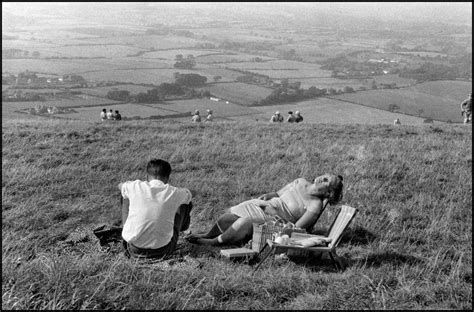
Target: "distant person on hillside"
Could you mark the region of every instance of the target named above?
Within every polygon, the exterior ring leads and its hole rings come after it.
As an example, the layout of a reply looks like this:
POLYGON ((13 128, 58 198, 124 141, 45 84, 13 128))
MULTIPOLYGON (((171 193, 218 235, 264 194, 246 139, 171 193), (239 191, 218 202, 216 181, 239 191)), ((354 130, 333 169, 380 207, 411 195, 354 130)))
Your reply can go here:
POLYGON ((153 159, 148 162, 146 170, 147 174, 147 181, 136 180, 123 182, 118 185, 123 198, 122 211, 122 222, 123 226, 122 235, 125 252, 128 257, 145 258, 160 258, 171 254, 175 249, 180 232, 188 229, 190 222, 190 212, 192 208, 192 194, 188 189, 171 186, 169 182, 171 167, 169 163, 160 159, 153 159))
POLYGON ((106 117, 107 115, 107 120, 113 120, 113 111, 111 108, 108 113, 107 111, 106 117))
POLYGON ((298 123, 303 121, 303 117, 301 115, 299 111, 295 111, 295 122, 298 123))
POLYGON ((292 111, 290 111, 288 112, 289 116, 287 118, 287 122, 292 123, 296 121, 296 118, 292 111))
POLYGON ((113 119, 115 120, 119 120, 123 119, 121 117, 121 115, 118 110, 116 110, 114 116, 113 114, 113 119))
POLYGON ((394 125, 401 125, 401 123, 399 119, 400 118, 396 118, 394 121, 394 125))
POLYGON ((103 121, 107 119, 107 113, 105 107, 100 114, 101 121, 103 121))
POLYGON ((194 113, 194 114, 191 120, 193 122, 201 122, 201 118, 199 110, 196 110, 194 113))
POLYGON ((212 122, 213 120, 213 115, 211 114, 213 114, 212 110, 208 109, 207 112, 207 116, 205 122, 212 122))
POLYGON ((461 103, 461 114, 464 118, 464 124, 471 122, 472 122, 472 93, 469 93, 468 98, 461 103))
POLYGON ((272 116, 270 120, 270 122, 274 123, 279 122, 283 122, 283 116, 281 116, 279 111, 276 111, 272 116))
POLYGON ((303 178, 299 178, 288 184, 276 192, 269 193, 262 195, 256 199, 247 200, 237 205, 227 209, 224 214, 219 217, 216 223, 207 233, 201 234, 192 234, 185 238, 190 242, 195 244, 219 246, 220 245, 241 243, 247 241, 251 238, 253 231, 253 223, 261 224, 273 220, 277 216, 286 221, 294 223, 296 227, 305 229, 309 232, 317 221, 324 209, 324 202, 334 205, 338 203, 342 198, 343 192, 343 179, 340 175, 325 174, 318 177, 311 182, 303 178))

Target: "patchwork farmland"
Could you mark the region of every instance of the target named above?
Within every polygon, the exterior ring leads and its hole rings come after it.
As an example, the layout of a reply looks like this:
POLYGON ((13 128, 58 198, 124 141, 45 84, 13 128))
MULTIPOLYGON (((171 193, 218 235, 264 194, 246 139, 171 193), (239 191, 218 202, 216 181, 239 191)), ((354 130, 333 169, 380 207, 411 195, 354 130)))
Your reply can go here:
MULTIPOLYGON (((283 111, 296 110, 306 111, 306 122, 318 122, 322 119, 346 122, 392 123, 397 116, 409 124, 422 124, 426 117, 441 122, 460 122, 458 105, 470 90, 472 84, 467 81, 438 81, 419 84, 413 79, 403 78, 396 74, 384 74, 366 78, 334 77, 331 70, 321 69, 321 64, 315 64, 310 52, 316 44, 321 55, 329 55, 335 51, 355 51, 361 55, 371 55, 367 50, 388 43, 384 40, 366 39, 352 39, 341 43, 330 39, 333 34, 322 29, 316 30, 326 42, 309 40, 304 42, 305 34, 295 34, 292 39, 298 42, 279 45, 289 39, 288 35, 275 38, 265 31, 249 33, 241 30, 234 32, 235 37, 244 40, 254 40, 261 44, 272 44, 286 51, 293 49, 297 53, 307 54, 310 62, 282 59, 274 52, 264 55, 260 53, 200 47, 216 46, 216 38, 228 36, 229 30, 199 28, 194 38, 175 35, 159 35, 145 32, 146 28, 122 28, 68 27, 60 30, 45 26, 40 32, 33 28, 28 32, 11 33, 17 36, 17 40, 3 40, 6 48, 26 49, 30 54, 37 50, 41 57, 20 59, 10 58, 2 59, 2 72, 16 75, 26 71, 57 77, 69 74, 79 74, 90 83, 89 87, 76 89, 83 97, 42 102, 43 106, 84 107, 119 104, 105 98, 109 90, 127 90, 132 94, 144 93, 164 83, 172 83, 177 72, 181 74, 196 74, 206 77, 207 83, 198 90, 206 90, 214 97, 222 99, 220 103, 207 100, 197 105, 199 110, 205 110, 206 105, 223 118, 244 119, 254 113, 252 120, 266 120, 279 106, 283 111), (267 76, 277 83, 288 78, 288 83, 300 83, 300 88, 307 89, 313 87, 341 92, 346 88, 351 88, 357 92, 332 95, 328 95, 329 99, 322 98, 247 109, 271 94, 276 89, 268 84, 238 82, 239 78, 250 73, 267 76), (193 69, 173 68, 177 55, 185 57, 192 55, 197 63, 193 69), (374 89, 373 84, 378 86, 393 85, 397 89, 374 89), (234 115, 235 105, 243 105, 241 114, 234 115), (352 110, 362 110, 364 114, 356 114, 352 110), (326 103, 320 106, 307 103, 326 103), (331 117, 330 108, 336 109, 331 117), (208 39, 214 35, 214 41, 208 39), (231 104, 225 106, 226 100, 231 104)), ((158 116, 170 116, 164 111, 134 110, 132 102, 123 107, 127 115, 129 108, 143 118, 152 113, 158 116)), ((33 107, 39 103, 8 103, 2 111, 9 114, 17 110, 33 107)), ((166 104, 154 103, 146 104, 153 106, 176 104, 176 108, 170 109, 179 113, 190 112, 192 108, 184 109, 185 105, 170 100, 166 104)), ((61 118, 85 118, 89 110, 95 119, 96 109, 82 109, 80 114, 61 115, 61 118)), ((390 53, 390 57, 409 57, 404 54, 390 53)))

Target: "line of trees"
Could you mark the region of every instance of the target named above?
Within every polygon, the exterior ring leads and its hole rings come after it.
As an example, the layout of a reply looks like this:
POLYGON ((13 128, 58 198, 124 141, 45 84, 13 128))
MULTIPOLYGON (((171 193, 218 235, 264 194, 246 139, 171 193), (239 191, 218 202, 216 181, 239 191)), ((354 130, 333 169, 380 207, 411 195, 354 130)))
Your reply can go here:
POLYGON ((327 89, 320 89, 313 86, 307 89, 301 89, 297 88, 290 91, 290 90, 284 87, 280 87, 276 89, 269 95, 265 98, 259 101, 254 102, 254 105, 270 105, 279 103, 283 103, 294 102, 312 98, 322 96, 327 94, 327 89))

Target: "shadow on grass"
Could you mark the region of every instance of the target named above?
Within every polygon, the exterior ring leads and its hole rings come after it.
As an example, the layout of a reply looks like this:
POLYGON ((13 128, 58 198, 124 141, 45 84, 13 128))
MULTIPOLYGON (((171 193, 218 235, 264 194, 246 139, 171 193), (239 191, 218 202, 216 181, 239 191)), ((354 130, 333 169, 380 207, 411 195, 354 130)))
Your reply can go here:
MULTIPOLYGON (((371 242, 375 240, 377 236, 371 232, 367 230, 361 226, 353 226, 355 227, 350 227, 346 229, 342 235, 339 245, 347 243, 353 245, 366 245, 371 242)), ((311 233, 317 235, 327 235, 327 229, 316 229, 311 233)))
POLYGON ((384 252, 372 253, 365 257, 359 259, 355 259, 351 261, 351 265, 359 265, 364 266, 379 267, 385 264, 389 264, 395 266, 399 266, 405 264, 414 265, 426 263, 424 259, 414 256, 400 253, 392 251, 386 251, 384 252))
MULTIPOLYGON (((340 254, 340 259, 344 265, 345 269, 354 266, 362 266, 379 267, 388 264, 394 266, 400 266, 404 264, 413 265, 424 264, 426 260, 415 256, 389 251, 386 252, 384 252, 369 254, 367 257, 355 259, 350 258, 346 255, 342 256, 340 254)), ((333 272, 337 271, 334 266, 333 262, 329 258, 327 254, 314 255, 310 257, 302 258, 290 258, 294 263, 303 265, 308 268, 313 270, 333 272)))
MULTIPOLYGON (((308 269, 312 271, 325 272, 340 272, 334 265, 334 264, 330 258, 323 254, 315 255, 309 257, 290 257, 291 261, 298 265, 301 265, 308 269)), ((348 261, 346 259, 341 257, 341 259, 347 268, 348 261)))
POLYGON ((353 245, 366 245, 373 241, 378 237, 373 233, 360 226, 356 226, 354 227, 350 227, 344 232, 342 236, 339 244, 343 244, 347 243, 353 245))

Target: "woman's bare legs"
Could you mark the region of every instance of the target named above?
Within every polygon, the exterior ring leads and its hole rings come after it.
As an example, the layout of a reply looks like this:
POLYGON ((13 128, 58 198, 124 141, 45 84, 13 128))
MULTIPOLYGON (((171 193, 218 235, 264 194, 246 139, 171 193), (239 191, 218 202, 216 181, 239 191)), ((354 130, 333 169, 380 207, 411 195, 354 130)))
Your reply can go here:
POLYGON ((201 238, 214 238, 221 234, 223 234, 222 233, 216 223, 208 232, 201 234, 191 234, 185 238, 189 241, 194 243, 196 239, 201 238))
POLYGON ((187 238, 187 240, 194 243, 198 238, 214 238, 218 236, 224 232, 221 231, 224 231, 228 229, 239 217, 233 214, 229 213, 224 213, 226 214, 221 215, 214 226, 207 232, 206 233, 198 234, 190 234, 187 238))
POLYGON ((246 236, 250 234, 253 229, 252 219, 239 217, 225 232, 218 236, 213 238, 196 238, 194 243, 202 245, 206 245, 215 246, 223 244, 232 244, 241 242, 246 236))

